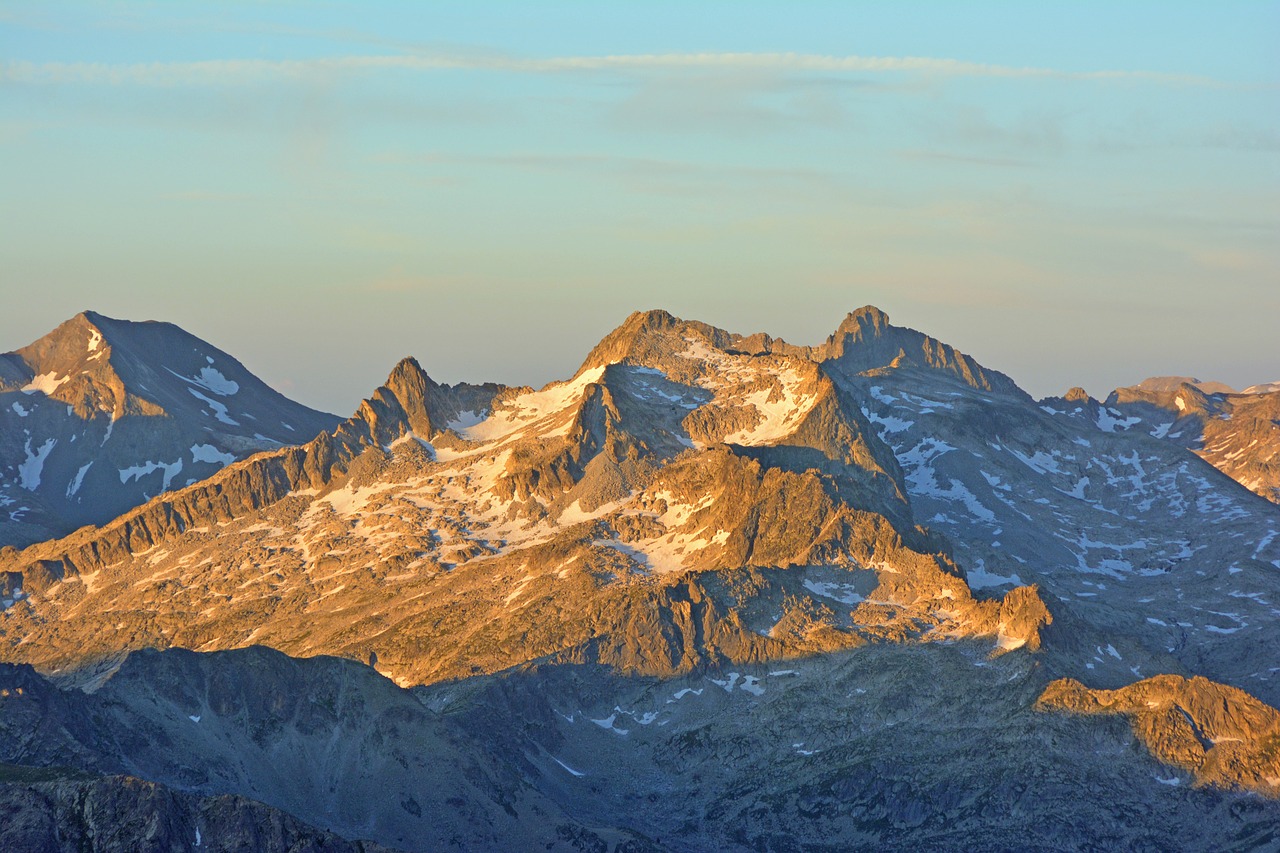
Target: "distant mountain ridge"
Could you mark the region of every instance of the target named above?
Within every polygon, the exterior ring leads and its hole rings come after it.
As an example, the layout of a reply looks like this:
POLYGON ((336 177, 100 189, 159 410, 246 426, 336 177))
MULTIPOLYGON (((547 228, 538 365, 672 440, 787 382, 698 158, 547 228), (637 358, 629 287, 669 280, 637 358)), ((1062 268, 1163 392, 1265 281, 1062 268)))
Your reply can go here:
POLYGON ((0 545, 23 545, 67 533, 83 524, 99 524, 164 491, 198 481, 233 461, 262 450, 303 441, 337 424, 337 418, 295 403, 262 383, 230 355, 168 323, 122 321, 85 311, 27 347, 0 356, 0 545))
POLYGON ((1239 393, 1221 383, 1200 381, 1190 377, 1156 377, 1135 385, 1116 389, 1103 401, 1092 400, 1082 389, 1075 389, 1063 398, 1050 398, 1042 402, 1047 408, 1090 421, 1109 431, 1139 431, 1186 448, 1247 488, 1274 503, 1280 503, 1280 388, 1259 384, 1239 393))

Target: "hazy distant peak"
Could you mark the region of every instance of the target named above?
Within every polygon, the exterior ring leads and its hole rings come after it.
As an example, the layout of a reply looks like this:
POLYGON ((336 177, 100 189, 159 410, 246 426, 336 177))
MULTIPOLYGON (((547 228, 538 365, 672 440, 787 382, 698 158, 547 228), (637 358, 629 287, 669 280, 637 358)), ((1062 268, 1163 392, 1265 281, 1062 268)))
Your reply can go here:
POLYGON ((1243 394, 1263 394, 1280 392, 1280 380, 1272 382, 1254 385, 1250 386, 1242 391, 1243 394))
POLYGON ((1195 377, 1177 376, 1148 377, 1134 387, 1141 390, 1156 392, 1174 392, 1184 385, 1189 385, 1207 394, 1228 393, 1236 393, 1232 387, 1223 383, 1215 381, 1202 381, 1195 377))

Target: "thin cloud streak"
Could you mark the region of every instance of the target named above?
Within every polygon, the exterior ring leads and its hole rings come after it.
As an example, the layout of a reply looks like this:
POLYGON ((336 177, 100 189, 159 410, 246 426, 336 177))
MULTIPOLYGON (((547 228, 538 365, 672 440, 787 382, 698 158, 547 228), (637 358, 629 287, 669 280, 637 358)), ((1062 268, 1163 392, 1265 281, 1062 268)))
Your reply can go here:
POLYGON ((1145 82, 1156 85, 1225 88, 1235 85, 1204 76, 1118 70, 1073 72, 1047 68, 1005 66, 941 58, 911 57, 835 56, 793 53, 695 53, 618 55, 523 59, 514 57, 410 54, 355 55, 299 60, 240 59, 122 64, 10 60, 0 65, 0 82, 172 86, 253 82, 265 78, 294 78, 385 70, 430 71, 466 70, 532 74, 547 74, 571 72, 746 71, 785 73, 893 73, 943 77, 1145 82))

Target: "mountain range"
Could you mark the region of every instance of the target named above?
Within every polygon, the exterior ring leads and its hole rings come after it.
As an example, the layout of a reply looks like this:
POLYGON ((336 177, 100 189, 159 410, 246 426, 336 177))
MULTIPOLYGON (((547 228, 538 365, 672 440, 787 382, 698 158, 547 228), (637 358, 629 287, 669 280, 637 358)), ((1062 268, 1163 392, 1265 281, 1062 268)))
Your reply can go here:
POLYGON ((141 824, 139 796, 153 805, 166 844, 269 846, 346 843, 402 849, 755 850, 894 849, 1272 849, 1280 844, 1280 666, 1273 666, 1280 602, 1276 392, 1263 386, 1243 393, 1186 378, 1149 381, 1096 401, 1080 390, 1037 402, 1008 377, 870 307, 853 312, 817 347, 730 332, 656 311, 633 314, 594 348, 573 376, 540 389, 435 382, 415 359, 405 360, 342 422, 283 399, 222 352, 167 324, 118 322, 87 312, 0 362, 0 500, 11 501, 0 565, 0 762, 0 808, 24 819, 0 829, 0 843, 39 850, 50 826, 73 825, 94 849, 133 849, 138 837, 92 827, 141 824))

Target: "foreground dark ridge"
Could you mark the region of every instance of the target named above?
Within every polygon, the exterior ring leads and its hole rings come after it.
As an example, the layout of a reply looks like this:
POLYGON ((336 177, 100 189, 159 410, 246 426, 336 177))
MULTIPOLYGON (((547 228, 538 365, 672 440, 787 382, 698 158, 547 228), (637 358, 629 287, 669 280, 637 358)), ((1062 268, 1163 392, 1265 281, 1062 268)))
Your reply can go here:
POLYGON ((1135 746, 1127 724, 1035 709, 1047 677, 1037 656, 1018 652, 990 662, 982 645, 967 642, 945 646, 872 645, 792 663, 699 673, 672 680, 624 677, 600 667, 538 666, 405 692, 355 662, 324 658, 293 660, 261 647, 202 655, 179 650, 135 653, 96 694, 59 691, 26 667, 0 667, 0 762, 62 767, 43 775, 0 769, 0 801, 24 819, 0 822, 0 844, 11 850, 47 817, 74 829, 82 813, 98 832, 96 850, 129 850, 158 819, 163 839, 188 849, 200 829, 202 849, 233 850, 245 838, 255 850, 344 848, 316 826, 403 849, 677 851, 778 849, 997 850, 1159 849, 1258 850, 1276 844, 1277 803, 1188 785, 1187 771, 1160 765, 1135 746), (151 781, 121 779, 122 771, 151 781))

